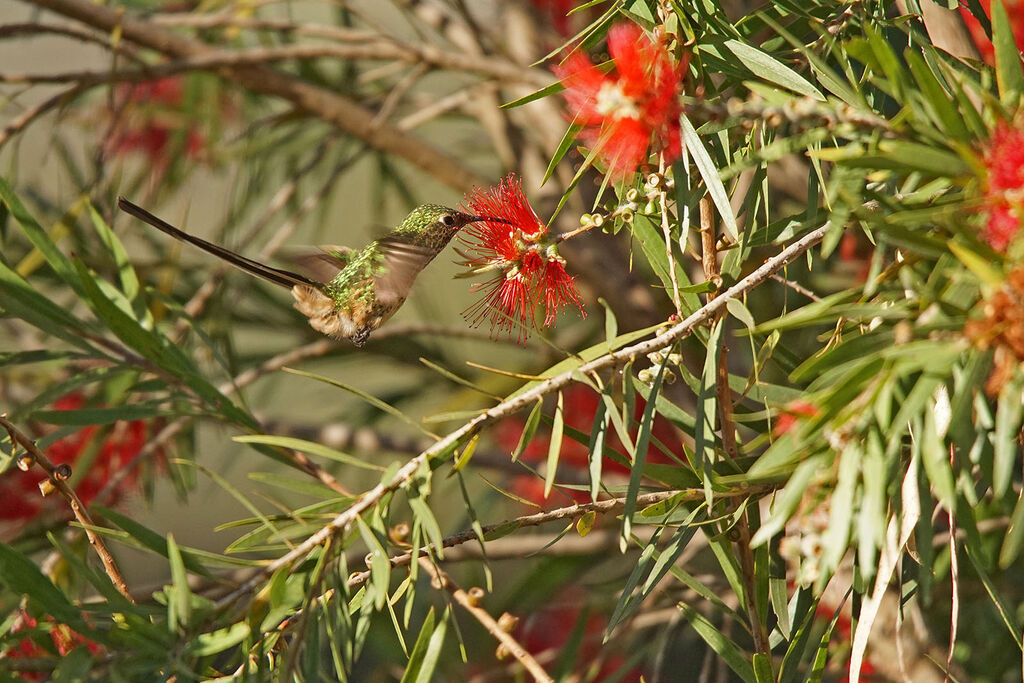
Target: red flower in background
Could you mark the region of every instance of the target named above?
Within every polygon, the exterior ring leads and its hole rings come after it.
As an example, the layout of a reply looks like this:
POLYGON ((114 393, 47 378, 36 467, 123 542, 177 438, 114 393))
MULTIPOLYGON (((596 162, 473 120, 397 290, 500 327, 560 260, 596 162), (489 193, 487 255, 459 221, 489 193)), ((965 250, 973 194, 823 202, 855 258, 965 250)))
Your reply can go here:
MULTIPOLYGON (((98 446, 98 451, 88 464, 88 471, 74 486, 75 492, 83 503, 87 504, 94 499, 113 474, 131 462, 145 445, 148 433, 147 422, 139 420, 128 422, 118 422, 98 446)), ((40 494, 39 485, 47 476, 39 467, 32 467, 26 472, 13 467, 0 475, 0 520, 30 520, 36 518, 49 504, 40 494)), ((67 464, 74 469, 79 459, 90 451, 99 428, 95 426, 88 426, 50 445, 44 452, 54 465, 67 464)), ((57 410, 73 410, 83 407, 86 397, 75 391, 57 400, 52 407, 57 410)), ((104 502, 108 504, 117 504, 127 490, 131 490, 137 484, 137 475, 134 471, 125 478, 123 487, 104 502)))
POLYGON ((169 146, 175 134, 184 133, 183 151, 189 158, 198 159, 207 141, 196 127, 186 120, 181 110, 184 99, 183 79, 179 77, 169 77, 147 82, 119 84, 115 90, 116 110, 124 112, 108 142, 108 155, 115 156, 138 152, 145 156, 149 162, 165 166, 169 161, 169 146))
POLYGON ((598 660, 601 666, 595 676, 586 680, 602 681, 616 675, 615 680, 627 683, 638 683, 642 680, 642 671, 637 667, 622 671, 627 659, 623 654, 602 646, 602 639, 607 623, 607 615, 595 612, 584 616, 582 606, 587 598, 579 588, 571 586, 564 589, 561 595, 556 596, 557 602, 525 617, 517 630, 516 637, 531 654, 538 655, 547 651, 561 653, 569 643, 569 638, 580 619, 585 619, 583 627, 583 640, 576 655, 574 671, 584 670, 598 660))
MULTIPOLYGON (((95 642, 81 635, 65 624, 58 623, 51 617, 47 617, 44 623, 50 625, 49 635, 53 645, 53 649, 61 658, 78 647, 84 645, 94 654, 98 654, 101 650, 101 646, 95 642)), ((51 657, 53 653, 29 637, 25 637, 5 653, 5 658, 14 660, 28 658, 51 657)), ((27 628, 34 629, 39 625, 37 620, 32 617, 26 612, 22 611, 11 633, 19 633, 27 628)), ((48 672, 23 671, 18 673, 22 680, 42 680, 48 676, 48 672)))
MULTIPOLYGON (((590 435, 601 396, 586 385, 575 384, 563 391, 563 413, 564 425, 590 435)), ((562 441, 558 463, 559 481, 576 480, 581 483, 587 480, 590 455, 589 446, 566 437, 562 441)), ((655 442, 662 444, 673 455, 685 461, 686 457, 680 437, 669 421, 656 415, 652 429, 652 442, 646 455, 647 462, 665 464, 673 461, 655 442)), ((538 504, 544 504, 544 481, 531 474, 513 477, 511 488, 516 495, 538 504)), ((505 419, 496 426, 495 439, 500 447, 512 451, 517 447, 525 422, 521 417, 505 419)), ((526 464, 536 465, 546 461, 550 443, 550 435, 538 431, 519 457, 526 464)), ((605 454, 602 464, 602 472, 628 477, 629 468, 605 454)), ((608 429, 604 448, 625 454, 626 452, 613 427, 608 429)), ((565 493, 580 503, 590 499, 590 493, 566 489, 565 493)), ((637 397, 633 420, 639 422, 646 404, 643 398, 637 397)), ((637 431, 634 427, 630 435, 634 440, 637 431)))
POLYGON ((802 419, 817 417, 821 413, 818 407, 806 401, 800 400, 794 400, 786 405, 777 417, 772 432, 773 436, 777 438, 788 432, 802 419))
MULTIPOLYGON (((962 17, 970 32, 971 36, 983 59, 990 64, 994 63, 994 48, 991 41, 979 22, 965 6, 961 5, 959 9, 962 17)), ((1003 3, 1009 17, 1015 41, 1018 46, 1024 46, 1024 2, 1020 0, 1004 0, 1003 3)), ((991 18, 991 0, 979 0, 987 16, 991 18)))
POLYGON ((471 213, 502 219, 509 222, 480 221, 465 229, 460 238, 471 252, 465 263, 475 273, 495 271, 499 273, 489 282, 474 288, 484 292, 483 298, 463 313, 475 327, 490 318, 491 333, 517 333, 518 341, 522 344, 536 325, 534 310, 543 303, 545 311, 543 327, 552 326, 558 312, 572 306, 585 318, 585 311, 573 278, 569 276, 552 236, 529 204, 518 178, 510 174, 498 186, 485 190, 477 189, 467 197, 465 202, 471 213))
POLYGON ((634 24, 619 24, 608 32, 609 52, 615 64, 617 76, 607 75, 582 54, 576 52, 554 70, 565 86, 565 96, 578 124, 584 126, 580 136, 593 147, 607 163, 613 176, 619 178, 635 172, 642 163, 646 162, 653 134, 656 148, 664 152, 669 162, 681 156, 680 117, 682 109, 678 100, 686 65, 676 64, 664 48, 654 43, 634 24))
POLYGON ((1003 122, 996 128, 982 158, 986 171, 984 200, 988 213, 985 238, 993 248, 1003 252, 1019 231, 1021 219, 1024 215, 1024 131, 1003 122))

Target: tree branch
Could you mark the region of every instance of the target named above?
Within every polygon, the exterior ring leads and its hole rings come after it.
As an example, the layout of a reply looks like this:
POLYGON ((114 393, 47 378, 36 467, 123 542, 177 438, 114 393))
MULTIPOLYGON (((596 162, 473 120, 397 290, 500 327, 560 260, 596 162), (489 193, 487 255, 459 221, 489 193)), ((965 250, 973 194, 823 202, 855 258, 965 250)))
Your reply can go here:
POLYGON ((485 629, 501 643, 513 657, 521 663, 529 671, 536 681, 543 683, 555 683, 552 679, 526 649, 503 628, 497 622, 486 610, 481 607, 443 571, 439 568, 427 557, 420 557, 419 564, 431 578, 435 587, 446 589, 461 606, 483 625, 485 629))
MULTIPOLYGON (((334 125, 346 133, 362 140, 372 147, 405 160, 458 191, 466 191, 477 185, 485 185, 487 181, 452 157, 390 124, 376 121, 373 113, 356 103, 329 90, 302 81, 291 75, 258 65, 220 66, 215 69, 221 76, 252 91, 281 98, 290 102, 297 108, 334 125)), ((220 51, 204 43, 178 35, 122 11, 95 4, 86 0, 23 0, 34 5, 82 22, 99 30, 111 32, 120 31, 122 38, 157 51, 177 60, 205 58, 220 51)))
POLYGON ((77 521, 82 525, 90 543, 102 562, 105 572, 119 592, 131 602, 135 602, 128 588, 125 580, 104 541, 93 529, 96 525, 86 507, 66 481, 71 476, 71 468, 66 465, 55 467, 42 450, 37 447, 34 441, 17 429, 7 418, 7 414, 3 412, 0 416, 0 425, 8 432, 12 445, 21 445, 28 453, 18 459, 18 467, 26 471, 34 464, 38 465, 47 475, 51 483, 67 501, 77 521))

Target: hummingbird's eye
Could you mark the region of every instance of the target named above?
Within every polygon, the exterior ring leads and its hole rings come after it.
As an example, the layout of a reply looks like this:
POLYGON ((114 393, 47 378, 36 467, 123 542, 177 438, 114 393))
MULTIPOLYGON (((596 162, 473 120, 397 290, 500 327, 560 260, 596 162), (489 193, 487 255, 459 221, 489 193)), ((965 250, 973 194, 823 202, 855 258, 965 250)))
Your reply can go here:
POLYGON ((456 221, 454 216, 450 214, 445 214, 441 216, 440 220, 442 224, 448 227, 454 226, 456 221))

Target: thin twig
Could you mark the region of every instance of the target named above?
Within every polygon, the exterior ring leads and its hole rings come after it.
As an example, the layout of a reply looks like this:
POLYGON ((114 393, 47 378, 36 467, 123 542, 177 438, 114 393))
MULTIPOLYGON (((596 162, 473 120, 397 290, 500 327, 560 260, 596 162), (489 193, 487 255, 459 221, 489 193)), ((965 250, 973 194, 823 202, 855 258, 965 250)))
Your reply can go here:
POLYGON ((527 650, 509 633, 500 627, 498 623, 486 610, 481 607, 442 570, 435 565, 428 557, 420 557, 420 566, 430 575, 433 585, 439 588, 443 588, 449 592, 455 600, 507 649, 508 653, 521 663, 530 673, 536 681, 543 683, 555 683, 552 679, 527 650))
POLYGON ((55 94, 23 112, 0 131, 0 148, 14 136, 35 120, 55 108, 60 106, 88 90, 92 85, 76 84, 55 94))
POLYGON ((665 332, 650 339, 603 355, 576 368, 540 382, 532 388, 487 410, 427 448, 396 471, 392 477, 364 494, 360 499, 292 550, 266 566, 222 601, 221 605, 227 604, 250 592, 264 579, 283 567, 289 567, 334 535, 347 530, 360 514, 374 506, 386 495, 412 479, 425 461, 456 448, 461 441, 477 433, 486 425, 522 410, 544 396, 572 384, 578 373, 586 374, 621 365, 652 352, 667 348, 722 311, 728 300, 742 295, 766 281, 770 276, 820 242, 831 224, 827 223, 805 235, 710 302, 665 332))
POLYGON ((33 464, 38 465, 46 474, 53 485, 67 501, 77 521, 82 525, 90 543, 102 562, 105 572, 119 592, 131 602, 135 602, 113 557, 102 538, 93 530, 96 526, 86 507, 66 481, 71 474, 69 466, 55 467, 43 451, 36 446, 35 442, 15 427, 7 418, 7 414, 0 415, 0 423, 8 433, 12 445, 21 445, 31 457, 31 462, 24 462, 30 459, 23 455, 19 460, 18 464, 21 469, 28 469, 33 464))
POLYGON ((16 38, 24 36, 35 36, 41 34, 57 35, 97 45, 114 53, 122 54, 132 60, 138 62, 142 61, 137 52, 127 45, 113 42, 110 36, 93 32, 71 24, 21 23, 0 25, 0 39, 16 38))
POLYGON ((402 45, 382 39, 378 42, 339 45, 333 44, 318 45, 314 44, 287 45, 233 50, 214 50, 169 62, 116 71, 108 70, 92 70, 51 73, 0 73, 0 82, 41 84, 69 82, 95 84, 111 82, 146 81, 198 70, 245 67, 289 60, 306 60, 329 58, 351 61, 368 60, 396 60, 419 66, 467 72, 506 82, 526 82, 536 86, 550 85, 551 77, 535 75, 530 71, 498 60, 445 52, 434 47, 402 45))
POLYGON ((772 279, 782 284, 800 294, 816 302, 822 301, 821 297, 810 290, 795 282, 784 278, 777 274, 773 274, 772 279))
MULTIPOLYGON (((216 70, 219 75, 248 90, 281 98, 291 103, 299 110, 313 115, 383 152, 393 154, 420 168, 443 183, 459 191, 466 191, 475 186, 486 185, 487 181, 464 165, 460 161, 436 147, 404 132, 392 125, 375 122, 374 113, 363 106, 329 89, 311 84, 290 74, 260 65, 219 66, 216 70)), ((77 20, 102 31, 120 31, 123 39, 156 50, 176 61, 203 57, 221 52, 209 45, 152 24, 134 14, 96 4, 87 0, 24 0, 31 4, 77 20)))

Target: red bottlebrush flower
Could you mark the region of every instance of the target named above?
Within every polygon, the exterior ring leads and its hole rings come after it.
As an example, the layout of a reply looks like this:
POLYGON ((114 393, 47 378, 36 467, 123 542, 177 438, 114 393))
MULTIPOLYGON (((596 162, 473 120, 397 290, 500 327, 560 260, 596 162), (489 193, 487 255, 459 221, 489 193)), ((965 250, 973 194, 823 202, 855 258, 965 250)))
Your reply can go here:
POLYGON ((777 418, 774 426, 772 430, 773 436, 777 438, 790 431, 797 423, 800 419, 807 418, 812 418, 819 415, 820 411, 818 407, 806 401, 800 400, 796 400, 787 404, 777 418))
MULTIPOLYGON (((187 125, 179 111, 184 99, 183 81, 181 77, 170 77, 148 82, 118 85, 115 95, 118 109, 124 110, 124 117, 116 127, 107 144, 108 155, 116 156, 139 151, 152 163, 164 165, 168 164, 168 147, 174 134, 187 125)), ((185 137, 183 151, 190 158, 199 158, 207 141, 195 126, 191 126, 184 131, 185 137)))
POLYGON ((489 282, 474 288, 485 292, 484 297, 463 313, 475 327, 489 317, 492 333, 517 333, 519 343, 523 343, 536 326, 535 310, 542 302, 545 308, 544 327, 553 325, 558 311, 572 306, 585 318, 585 311, 573 278, 566 272, 563 259, 559 256, 554 238, 529 204, 518 178, 510 174, 498 186, 485 190, 477 189, 467 197, 465 203, 473 214, 502 219, 509 222, 481 221, 473 224, 464 231, 461 239, 471 252, 465 263, 474 272, 498 271, 497 276, 489 282))
POLYGON ((993 248, 1004 251, 1020 230, 1021 219, 1024 215, 1024 131, 1008 124, 999 124, 983 154, 982 162, 986 170, 985 191, 985 204, 988 210, 988 220, 984 237, 993 248))
POLYGON ((632 24, 620 24, 610 30, 608 36, 609 51, 617 71, 617 76, 606 75, 584 55, 575 53, 554 70, 565 86, 565 96, 578 124, 583 126, 581 137, 597 150, 608 165, 613 176, 619 178, 633 173, 647 158, 653 133, 656 147, 664 152, 670 162, 681 156, 680 117, 682 109, 678 99, 686 65, 674 63, 667 51, 644 35, 640 28, 632 24))
MULTIPOLYGON (((88 471, 74 486, 76 494, 86 504, 93 500, 114 473, 132 461, 145 445, 149 429, 145 421, 139 421, 119 422, 109 431, 88 464, 88 471)), ((0 475, 0 521, 31 520, 43 512, 44 508, 52 508, 41 495, 38 486, 46 476, 40 468, 34 466, 27 471, 11 469, 0 475)), ((44 452, 54 465, 69 464, 73 469, 81 456, 91 453, 99 427, 88 426, 50 445, 44 452)), ((84 394, 73 392, 55 401, 52 407, 57 410, 76 410, 85 404, 84 394)), ((131 490, 138 478, 133 471, 125 480, 123 490, 104 502, 108 504, 116 504, 125 490, 131 490)))

